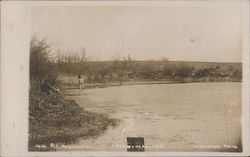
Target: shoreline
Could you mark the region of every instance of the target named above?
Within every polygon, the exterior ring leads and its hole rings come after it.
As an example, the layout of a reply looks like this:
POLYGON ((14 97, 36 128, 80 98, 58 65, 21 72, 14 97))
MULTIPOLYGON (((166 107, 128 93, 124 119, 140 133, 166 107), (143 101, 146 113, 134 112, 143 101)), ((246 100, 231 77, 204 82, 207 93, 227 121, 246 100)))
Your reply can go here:
POLYGON ((51 143, 58 144, 69 144, 77 142, 81 138, 85 139, 101 135, 110 127, 116 127, 119 123, 120 120, 112 118, 108 115, 94 112, 87 111, 72 99, 60 94, 50 93, 50 94, 38 92, 30 91, 30 95, 29 98, 30 102, 29 107, 29 134, 28 151, 57 151, 49 147, 51 143))
MULTIPOLYGON (((110 82, 103 84, 105 83, 86 83, 84 88, 83 89, 103 88, 111 87, 115 86, 119 86, 136 85, 145 85, 162 84, 178 84, 195 83, 224 83, 243 82, 241 81, 167 81, 163 80, 165 81, 128 81, 120 83, 121 82, 110 82)), ((79 84, 77 83, 73 83, 70 85, 64 85, 67 83, 63 82, 64 83, 63 88, 65 90, 75 89, 79 89, 79 84)))

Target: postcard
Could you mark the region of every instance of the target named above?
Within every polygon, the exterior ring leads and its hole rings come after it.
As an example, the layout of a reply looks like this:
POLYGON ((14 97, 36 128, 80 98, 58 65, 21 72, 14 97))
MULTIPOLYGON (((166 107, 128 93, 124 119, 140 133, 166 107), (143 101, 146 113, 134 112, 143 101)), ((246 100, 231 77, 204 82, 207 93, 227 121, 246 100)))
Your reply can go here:
POLYGON ((249 1, 191 1, 1 1, 1 156, 184 156, 249 156, 249 14, 249 1))

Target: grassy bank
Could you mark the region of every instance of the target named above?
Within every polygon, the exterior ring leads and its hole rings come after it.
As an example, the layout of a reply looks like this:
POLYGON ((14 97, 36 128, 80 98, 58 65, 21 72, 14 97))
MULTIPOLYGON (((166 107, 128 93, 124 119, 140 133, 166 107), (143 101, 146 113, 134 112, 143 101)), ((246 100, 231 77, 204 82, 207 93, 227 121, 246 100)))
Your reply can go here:
POLYGON ((92 136, 97 136, 104 132, 109 126, 116 126, 119 120, 110 118, 106 115, 89 112, 85 110, 81 107, 74 101, 70 99, 65 98, 62 94, 48 93, 43 93, 32 90, 30 91, 29 104, 29 151, 53 151, 53 149, 49 147, 51 143, 68 144, 75 143, 80 138, 88 138, 92 136), (47 146, 44 148, 39 148, 37 147, 42 145, 47 146))

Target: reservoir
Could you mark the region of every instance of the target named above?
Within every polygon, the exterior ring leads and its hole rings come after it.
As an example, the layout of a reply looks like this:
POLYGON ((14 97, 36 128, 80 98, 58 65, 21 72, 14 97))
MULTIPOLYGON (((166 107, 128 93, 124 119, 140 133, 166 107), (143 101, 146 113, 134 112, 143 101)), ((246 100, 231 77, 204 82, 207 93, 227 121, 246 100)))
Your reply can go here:
POLYGON ((195 83, 173 84, 134 85, 120 86, 79 90, 72 90, 71 93, 77 93, 70 97, 86 110, 98 113, 103 113, 121 120, 120 124, 116 128, 111 127, 100 136, 88 139, 80 139, 76 145, 82 146, 82 151, 127 151, 127 137, 143 137, 145 142, 145 151, 226 151, 232 151, 241 145, 241 126, 240 122, 241 118, 241 82, 221 82, 219 83, 195 83), (232 148, 225 148, 225 146, 237 146, 232 148))

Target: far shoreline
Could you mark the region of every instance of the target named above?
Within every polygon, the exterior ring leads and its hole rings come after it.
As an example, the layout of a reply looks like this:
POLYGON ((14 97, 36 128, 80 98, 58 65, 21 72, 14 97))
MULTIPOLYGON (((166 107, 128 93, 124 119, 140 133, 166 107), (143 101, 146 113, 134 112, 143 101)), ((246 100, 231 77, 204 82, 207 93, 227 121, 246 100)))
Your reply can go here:
MULTIPOLYGON (((179 84, 202 83, 230 83, 243 82, 241 81, 169 81, 162 80, 158 81, 126 81, 121 83, 119 82, 108 82, 104 84, 102 83, 87 83, 85 84, 85 88, 81 89, 83 90, 87 89, 104 88, 118 86, 142 85, 146 85, 163 84, 179 84)), ((72 90, 79 89, 79 84, 75 83, 74 83, 69 86, 70 85, 63 85, 63 89, 66 90, 72 90)))

